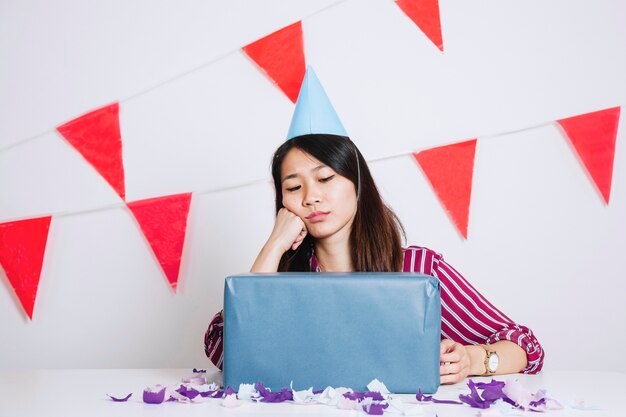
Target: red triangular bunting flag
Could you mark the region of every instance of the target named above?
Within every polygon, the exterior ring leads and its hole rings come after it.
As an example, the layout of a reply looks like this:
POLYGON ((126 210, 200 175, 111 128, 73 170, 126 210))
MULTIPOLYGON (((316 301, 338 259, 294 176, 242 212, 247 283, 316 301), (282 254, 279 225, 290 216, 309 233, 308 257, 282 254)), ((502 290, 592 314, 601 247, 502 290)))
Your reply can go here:
POLYGON ((44 217, 17 221, 0 224, 0 264, 3 268, 9 281, 14 289, 28 317, 32 320, 33 312, 46 245, 51 217, 44 217))
POLYGON ((586 169, 606 203, 609 203, 611 188, 613 169, 615 146, 620 115, 620 106, 564 119, 558 120, 586 169))
POLYGON ((301 20, 250 44, 241 49, 254 61, 269 78, 275 82, 278 86, 289 98, 292 102, 296 102, 301 84, 305 73, 305 62, 303 44, 303 38, 301 20))
POLYGON ((438 0, 396 0, 396 2, 401 9, 422 31, 443 53, 443 44, 438 0))
POLYGON ((185 193, 137 201, 126 204, 139 224, 144 235, 148 241, 166 276, 174 292, 176 291, 189 209, 192 193, 185 193))
POLYGON ((460 234, 467 240, 469 208, 471 197, 475 150, 477 139, 426 150, 412 154, 424 172, 435 192, 460 234))
POLYGON ((83 115, 56 128, 60 134, 96 169, 113 188, 121 198, 125 201, 124 171, 122 157, 122 146, 119 121, 119 106, 117 102, 110 105, 83 115))

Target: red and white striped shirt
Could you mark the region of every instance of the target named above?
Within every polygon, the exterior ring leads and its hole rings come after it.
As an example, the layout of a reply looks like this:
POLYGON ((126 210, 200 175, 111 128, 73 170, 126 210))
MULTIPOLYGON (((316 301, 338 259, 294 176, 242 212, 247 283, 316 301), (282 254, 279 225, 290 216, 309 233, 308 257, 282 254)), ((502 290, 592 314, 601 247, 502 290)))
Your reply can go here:
MULTIPOLYGON (((527 355, 528 364, 521 372, 531 374, 539 372, 543 366, 544 352, 538 341, 529 328, 515 323, 484 298, 461 274, 443 260, 443 256, 427 248, 416 246, 410 246, 404 250, 403 272, 415 272, 432 276, 440 280, 442 314, 441 321, 441 338, 453 340, 464 345, 488 344, 503 340, 509 340, 523 348, 527 355)), ((222 370, 223 358, 223 322, 219 312, 212 318, 205 336, 205 352, 213 364, 222 370)), ((321 272, 314 254, 311 259, 311 271, 321 272)))

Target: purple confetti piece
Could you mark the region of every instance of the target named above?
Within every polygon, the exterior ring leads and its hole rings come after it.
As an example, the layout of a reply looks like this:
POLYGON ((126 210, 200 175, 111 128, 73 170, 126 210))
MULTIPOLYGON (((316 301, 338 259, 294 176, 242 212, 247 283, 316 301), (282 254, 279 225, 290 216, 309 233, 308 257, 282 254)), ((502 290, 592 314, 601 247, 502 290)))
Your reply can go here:
POLYGON ((545 411, 549 410, 562 409, 563 407, 558 401, 548 398, 546 394, 546 390, 543 389, 536 392, 533 396, 534 400, 530 401, 529 405, 529 409, 533 411, 545 411))
POLYGON ((313 394, 315 395, 320 394, 324 392, 324 389, 320 390, 313 390, 313 394))
POLYGON ((152 388, 146 388, 143 393, 143 402, 150 404, 160 404, 164 401, 165 397, 166 387, 162 387, 158 385, 152 388))
POLYGON ((115 397, 108 394, 107 394, 113 402, 126 402, 132 395, 132 393, 129 393, 126 397, 120 398, 122 397, 115 397))
POLYGON ((479 389, 483 390, 487 388, 498 388, 502 389, 505 385, 505 383, 506 382, 493 379, 489 382, 475 382, 475 386, 479 389))
POLYGON ((272 392, 265 387, 263 383, 260 380, 256 385, 257 390, 261 396, 261 402, 272 403, 278 403, 293 400, 293 393, 290 389, 286 388, 282 388, 280 392, 272 392))
POLYGON ((371 404, 363 405, 363 411, 370 415, 383 415, 384 411, 388 406, 388 404, 378 404, 375 403, 371 404))
POLYGON ((489 408, 497 399, 489 399, 489 400, 482 398, 478 392, 476 383, 470 379, 468 383, 468 387, 470 388, 470 395, 459 394, 459 399, 463 402, 469 405, 474 408, 485 409, 489 408))
POLYGON ((430 402, 442 404, 454 404, 459 405, 464 403, 458 401, 452 400, 441 400, 437 399, 432 396, 424 395, 421 391, 421 389, 418 389, 418 393, 416 394, 416 398, 418 402, 430 402))
POLYGON ((380 392, 372 391, 368 391, 364 393, 364 398, 372 398, 372 400, 378 401, 382 401, 385 399, 384 398, 380 392))
POLYGON ((271 392, 266 388, 265 388, 264 384, 262 381, 258 381, 255 385, 255 389, 259 392, 259 394, 263 396, 264 392, 265 393, 271 392))
POLYGON ((193 388, 187 387, 183 385, 179 385, 181 386, 175 391, 177 392, 183 396, 191 400, 200 395, 200 392, 193 388))
POLYGON ((262 402, 273 402, 277 403, 278 402, 293 401, 293 391, 290 391, 292 390, 286 388, 282 388, 280 392, 276 393, 266 400, 266 399, 262 400, 262 402))
POLYGON ((262 381, 259 381, 255 384, 255 388, 258 392, 262 400, 271 395, 271 391, 267 389, 264 385, 262 381))
POLYGON ((208 390, 210 391, 200 392, 201 397, 206 398, 222 398, 224 395, 224 391, 220 390, 208 390))
POLYGON ((502 391, 505 385, 504 381, 499 381, 493 380, 488 383, 484 383, 480 382, 475 384, 476 388, 482 390, 482 398, 487 401, 494 401, 501 399, 511 404, 515 403, 507 397, 502 391))
POLYGON ((512 401, 511 404, 520 409, 535 411, 545 411, 548 409, 558 409, 562 406, 557 402, 546 397, 546 390, 540 390, 533 394, 532 392, 523 387, 521 383, 514 379, 508 379, 504 388, 503 389, 504 394, 512 401), (533 406, 533 402, 537 404, 537 406, 533 406))
POLYGON ((426 396, 422 393, 421 388, 418 388, 418 392, 416 394, 416 400, 419 402, 425 402, 430 401, 432 400, 432 396, 426 396))
POLYGON ((365 392, 354 391, 352 392, 348 392, 343 394, 344 397, 350 400, 361 402, 365 397, 365 392))
POLYGON ((208 372, 206 370, 193 368, 193 373, 204 373, 208 372))
POLYGON ((530 404, 531 407, 535 407, 538 408, 546 405, 546 398, 544 397, 537 401, 531 401, 530 404))
POLYGON ((233 394, 237 394, 231 386, 228 386, 224 393, 224 396, 232 395, 233 394))

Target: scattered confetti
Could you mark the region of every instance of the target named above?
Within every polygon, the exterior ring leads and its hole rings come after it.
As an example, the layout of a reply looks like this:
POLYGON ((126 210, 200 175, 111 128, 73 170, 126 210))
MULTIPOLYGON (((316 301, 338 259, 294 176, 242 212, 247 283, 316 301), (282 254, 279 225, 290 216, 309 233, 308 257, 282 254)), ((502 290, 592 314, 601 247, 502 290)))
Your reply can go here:
POLYGON ((122 397, 115 397, 108 394, 107 394, 113 402, 126 402, 132 395, 132 393, 129 393, 126 397, 120 398, 122 397))
MULTIPOLYGON (((237 392, 230 386, 225 389, 219 384, 206 382, 205 371, 194 369, 194 376, 182 378, 182 382, 170 387, 159 385, 148 387, 143 391, 143 402, 150 404, 160 404, 164 402, 194 403, 221 399, 221 406, 228 408, 238 407, 247 402, 283 403, 288 401, 296 404, 321 404, 347 410, 360 410, 370 415, 396 414, 401 415, 419 415, 429 417, 436 414, 432 404, 442 404, 465 405, 478 409, 477 417, 498 417, 516 415, 524 411, 541 412, 565 408, 557 401, 549 397, 544 389, 534 393, 528 390, 515 379, 500 381, 493 379, 489 382, 476 382, 470 379, 467 384, 470 393, 459 393, 459 401, 450 399, 439 399, 424 394, 419 390, 415 397, 418 403, 411 405, 399 397, 395 399, 383 382, 375 379, 367 385, 368 391, 357 391, 344 387, 333 388, 329 386, 322 390, 293 390, 293 382, 289 387, 273 392, 260 381, 255 384, 240 384, 237 392)), ((569 408, 580 410, 599 410, 596 406, 580 400, 569 404, 569 408)), ((132 393, 121 399, 107 394, 113 402, 125 402, 132 396, 132 393)))
POLYGON ((502 388, 502 392, 506 398, 505 401, 518 408, 529 411, 542 411, 562 409, 563 407, 558 401, 548 398, 545 390, 540 390, 535 393, 529 391, 518 381, 514 379, 508 379, 502 388))
POLYGON ((154 385, 156 386, 146 388, 143 393, 143 402, 150 404, 160 404, 164 401, 165 397, 166 387, 159 385, 154 385))

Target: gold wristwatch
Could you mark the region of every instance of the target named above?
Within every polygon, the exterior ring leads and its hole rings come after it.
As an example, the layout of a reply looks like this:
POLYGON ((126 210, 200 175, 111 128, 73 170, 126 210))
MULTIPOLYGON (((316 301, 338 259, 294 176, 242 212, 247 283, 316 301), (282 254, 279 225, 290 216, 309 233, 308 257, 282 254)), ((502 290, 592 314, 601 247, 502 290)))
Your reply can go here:
POLYGON ((481 345, 485 351, 486 355, 484 363, 485 367, 485 375, 491 375, 495 374, 499 365, 499 357, 496 351, 490 351, 485 345, 481 345))

